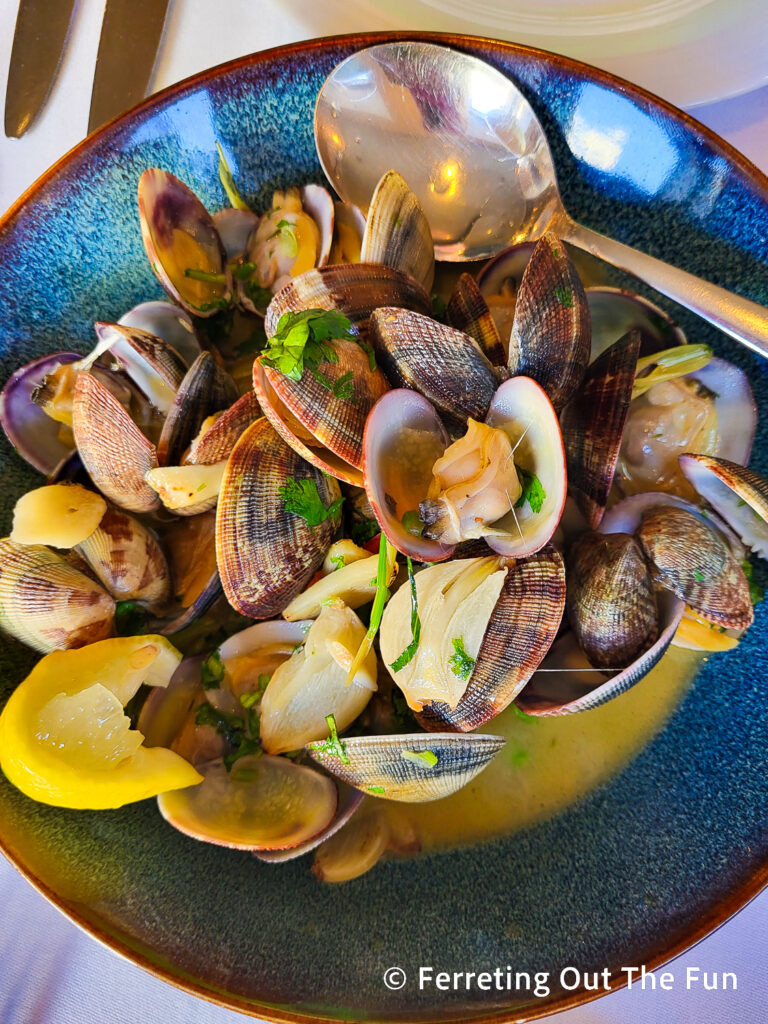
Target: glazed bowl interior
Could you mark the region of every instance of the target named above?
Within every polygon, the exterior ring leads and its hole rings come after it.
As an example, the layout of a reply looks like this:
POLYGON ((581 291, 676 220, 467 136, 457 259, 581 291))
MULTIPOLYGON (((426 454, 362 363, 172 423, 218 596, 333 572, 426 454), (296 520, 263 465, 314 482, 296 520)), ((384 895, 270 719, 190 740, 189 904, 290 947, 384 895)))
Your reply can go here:
MULTIPOLYGON (((768 858, 768 710, 763 687, 768 674, 768 609, 758 605, 755 625, 735 651, 709 659, 662 731, 623 771, 572 807, 515 835, 478 847, 385 864, 347 885, 323 886, 310 874, 306 857, 278 867, 259 863, 251 855, 197 843, 170 829, 149 801, 110 812, 75 812, 35 804, 0 779, 0 840, 8 856, 62 909, 121 952, 170 980, 234 1007, 275 1019, 528 1019, 590 996, 558 990, 556 976, 562 966, 618 971, 622 964, 658 964, 706 933, 764 885, 768 858), (400 992, 386 989, 381 974, 393 964, 414 972, 421 963, 442 970, 552 971, 555 979, 548 997, 510 991, 419 991, 413 977, 400 992)), ((244 59, 176 86, 109 126, 76 150, 31 190, 0 227, 0 368, 3 380, 19 365, 47 351, 91 348, 95 319, 114 320, 135 302, 162 296, 143 252, 134 199, 138 177, 147 166, 163 167, 187 181, 212 211, 227 205, 216 171, 216 140, 229 155, 242 191, 262 210, 275 187, 321 179, 312 136, 313 101, 326 74, 347 54, 384 36, 317 41, 244 59)), ((529 99, 548 134, 566 207, 576 219, 763 303, 768 302, 768 182, 729 148, 672 109, 594 69, 525 48, 464 38, 431 37, 483 57, 514 78, 529 99)), ((752 465, 768 470, 768 366, 695 318, 654 295, 683 324, 690 340, 707 342, 748 372, 761 411, 752 465)), ((20 492, 41 481, 1 440, 3 529, 20 492)), ((5 639, 0 647, 2 701, 31 667, 34 655, 5 639)))

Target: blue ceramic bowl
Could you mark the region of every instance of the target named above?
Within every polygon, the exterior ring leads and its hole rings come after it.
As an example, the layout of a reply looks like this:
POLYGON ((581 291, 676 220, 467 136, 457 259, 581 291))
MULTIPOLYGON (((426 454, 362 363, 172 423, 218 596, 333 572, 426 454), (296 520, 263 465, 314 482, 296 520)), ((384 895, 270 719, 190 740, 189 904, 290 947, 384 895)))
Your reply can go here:
MULTIPOLYGON (((506 967, 533 972, 659 964, 705 934, 755 894, 768 880, 768 602, 737 651, 711 659, 663 732, 616 778, 554 819, 484 847, 383 865, 356 881, 337 887, 318 884, 302 860, 275 868, 244 854, 196 843, 169 829, 151 801, 112 812, 73 812, 35 804, 1 780, 2 847, 23 872, 70 916, 121 952, 165 978, 225 1004, 274 1019, 528 1019, 590 997, 584 990, 538 999, 522 992, 419 993, 414 983, 392 992, 381 981, 385 967, 429 964, 446 971, 506 967)), ((187 181, 212 210, 227 204, 217 176, 214 141, 222 141, 247 196, 264 206, 276 186, 321 179, 313 145, 312 112, 316 92, 332 66, 355 50, 387 36, 324 39, 249 57, 176 85, 113 123, 74 150, 28 192, 0 225, 0 377, 47 350, 91 348, 93 320, 115 318, 133 303, 160 295, 142 248, 135 203, 137 178, 148 165, 164 167, 187 181)), ((481 56, 516 80, 541 118, 551 144, 566 207, 577 220, 762 303, 768 303, 768 180, 706 129, 655 98, 594 69, 531 49, 468 38, 430 37, 481 56), (619 143, 606 160, 605 137, 619 143)), ((762 410, 753 464, 767 471, 768 365, 679 309, 672 309, 692 339, 708 342, 747 371, 762 410)), ((3 529, 17 495, 40 480, 1 440, 3 529)), ((34 662, 30 652, 4 640, 0 654, 2 700, 34 662)))

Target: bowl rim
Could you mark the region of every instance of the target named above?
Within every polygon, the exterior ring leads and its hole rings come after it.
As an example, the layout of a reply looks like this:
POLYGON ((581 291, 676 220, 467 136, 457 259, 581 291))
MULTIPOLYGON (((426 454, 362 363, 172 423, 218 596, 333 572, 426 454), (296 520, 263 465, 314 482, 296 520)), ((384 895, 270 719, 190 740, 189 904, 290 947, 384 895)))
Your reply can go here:
MULTIPOLYGON (((655 106, 704 141, 759 193, 762 200, 768 207, 768 176, 726 140, 674 104, 619 76, 580 61, 537 47, 468 34, 397 30, 393 31, 359 32, 316 37, 247 54, 203 70, 162 89, 113 118, 67 151, 34 181, 0 217, 0 239, 20 214, 46 185, 105 134, 171 99, 210 82, 223 74, 336 45, 356 44, 359 49, 381 43, 410 40, 431 42, 462 49, 477 47, 489 54, 502 53, 539 57, 549 64, 655 106)), ((202 985, 199 981, 152 961, 147 954, 131 947, 70 906, 40 878, 22 864, 0 832, 0 850, 8 861, 42 896, 77 927, 123 959, 179 989, 215 1005, 280 1024, 323 1024, 342 1020, 325 1014, 297 1012, 249 1000, 202 985)), ((366 1014, 368 1024, 505 1024, 526 1024, 598 999, 627 986, 627 975, 620 970, 609 976, 610 989, 594 991, 581 988, 558 998, 519 1009, 447 1017, 426 1013, 405 1016, 366 1014)), ((702 915, 694 928, 677 937, 643 964, 652 973, 688 951, 727 922, 768 887, 768 856, 741 884, 721 898, 702 915)))

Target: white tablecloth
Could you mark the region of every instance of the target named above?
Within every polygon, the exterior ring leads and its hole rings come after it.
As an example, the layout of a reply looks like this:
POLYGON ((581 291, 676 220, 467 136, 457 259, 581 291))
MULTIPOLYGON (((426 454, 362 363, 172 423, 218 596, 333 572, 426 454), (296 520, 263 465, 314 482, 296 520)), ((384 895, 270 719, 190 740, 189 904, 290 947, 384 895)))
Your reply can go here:
MULTIPOLYGON (((112 954, 72 925, 17 875, 13 868, 0 858, 0 1024, 233 1024, 243 1016, 210 1005, 159 981, 112 954)), ((229 0, 214 4, 207 0, 176 0, 171 5, 168 28, 152 85, 157 89, 227 59, 278 44, 325 34, 361 30, 429 27, 417 5, 400 0, 229 0)), ((762 895, 733 920, 672 965, 678 983, 673 992, 627 989, 559 1016, 561 1024, 638 1024, 650 1021, 763 1024, 768 1017, 765 1006, 768 989, 765 972, 768 943, 768 894, 762 895), (713 973, 734 972, 738 980, 737 991, 685 990, 684 979, 688 965, 713 973)), ((0 211, 6 208, 43 170, 85 135, 93 71, 104 0, 80 0, 68 51, 54 96, 34 129, 20 141, 0 138, 0 211)), ((762 169, 768 171, 768 86, 744 96, 696 109, 696 116, 739 148, 762 169)), ((10 54, 17 0, 0 0, 0 103, 4 96, 4 80, 10 54)))

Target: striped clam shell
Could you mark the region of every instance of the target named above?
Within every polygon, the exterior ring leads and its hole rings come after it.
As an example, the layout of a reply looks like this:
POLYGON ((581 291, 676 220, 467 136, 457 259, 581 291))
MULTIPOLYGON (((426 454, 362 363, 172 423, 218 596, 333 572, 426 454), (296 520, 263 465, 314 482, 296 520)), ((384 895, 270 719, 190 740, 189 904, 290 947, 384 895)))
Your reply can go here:
POLYGON ((193 439, 186 460, 188 464, 211 465, 226 459, 237 441, 247 427, 262 415, 256 395, 253 391, 249 391, 238 399, 212 423, 205 433, 193 439))
POLYGON ((156 409, 165 414, 170 410, 175 395, 187 371, 187 364, 173 347, 155 335, 147 331, 117 323, 97 322, 94 329, 98 340, 96 347, 86 359, 89 364, 96 355, 116 362, 130 379, 156 409))
POLYGON ((155 535, 136 518, 114 507, 108 507, 96 530, 76 547, 76 551, 84 558, 91 570, 110 594, 118 601, 141 601, 151 607, 161 606, 169 599, 171 587, 170 570, 164 553, 155 535))
POLYGON ((329 747, 327 741, 307 744, 304 748, 316 762, 337 778, 367 794, 401 802, 426 802, 443 798, 459 790, 479 774, 505 744, 504 737, 485 734, 459 735, 452 733, 433 732, 428 734, 421 733, 355 737, 341 740, 344 757, 329 747))
POLYGON ((119 318, 117 325, 136 328, 149 332, 164 342, 175 350, 188 367, 192 363, 201 350, 200 342, 196 334, 194 322, 187 312, 175 304, 167 301, 151 300, 134 306, 119 318))
POLYGON ((306 369, 299 381, 295 381, 278 370, 268 366, 260 358, 254 368, 254 384, 264 412, 280 435, 313 464, 350 484, 362 484, 362 460, 363 432, 368 414, 378 400, 388 389, 387 380, 379 368, 371 369, 368 355, 355 340, 334 340, 332 344, 338 359, 336 363, 324 362, 318 371, 333 385, 351 373, 352 393, 345 397, 338 397, 306 369), (299 434, 292 428, 293 422, 299 423, 299 434), (330 454, 324 458, 323 448, 330 454))
POLYGON ((100 585, 78 570, 59 554, 42 545, 21 545, 4 538, 0 543, 0 627, 33 649, 46 653, 56 649, 77 648, 106 638, 113 634, 115 602, 100 585))
POLYGON ((509 345, 508 366, 512 374, 523 374, 533 378, 541 385, 558 411, 568 402, 581 383, 589 361, 591 340, 590 317, 584 289, 562 242, 552 232, 547 232, 539 240, 524 271, 517 296, 509 345))
POLYGON ((670 590, 708 621, 727 628, 745 629, 752 623, 754 615, 748 581, 725 538, 701 515, 670 505, 662 505, 645 511, 637 536, 647 556, 654 566, 656 582, 670 590))
POLYGON ((679 457, 679 463, 682 471, 701 497, 705 499, 739 536, 744 543, 762 557, 768 559, 768 481, 753 470, 722 458, 687 453, 679 457))
POLYGON ((506 351, 489 307, 476 281, 471 275, 464 273, 459 278, 446 306, 445 319, 450 326, 467 334, 475 340, 490 362, 495 366, 505 365, 507 360, 506 351))
POLYGON ((161 609, 151 627, 154 631, 169 635, 180 631, 206 613, 223 594, 217 566, 215 542, 215 512, 209 511, 194 516, 176 517, 159 525, 158 529, 171 572, 171 598, 167 606, 161 609))
POLYGON ((568 620, 590 664, 597 668, 625 668, 657 640, 658 631, 658 613, 653 585, 644 556, 634 538, 623 533, 601 534, 588 532, 581 535, 570 548, 567 557, 567 597, 566 604, 568 620))
POLYGON ((432 732, 446 728, 466 732, 476 729, 503 711, 519 694, 554 642, 562 620, 566 594, 565 570, 562 558, 553 546, 549 545, 526 558, 499 560, 509 568, 501 594, 488 623, 479 654, 464 695, 453 711, 446 702, 434 701, 415 715, 422 726, 432 732))
POLYGON ((602 519, 613 480, 631 400, 641 336, 638 331, 631 331, 604 351, 588 369, 581 387, 560 416, 565 447, 567 471, 570 491, 591 529, 596 529, 602 519))
POLYGON ((375 188, 367 214, 365 230, 361 246, 361 261, 382 264, 404 272, 419 282, 428 291, 432 288, 435 267, 434 247, 429 224, 418 199, 401 175, 394 169, 384 174, 375 188))
POLYGON ((214 274, 227 274, 225 251, 210 214, 189 187, 173 175, 157 168, 148 168, 141 176, 138 187, 138 209, 142 236, 149 261, 161 285, 171 298, 191 314, 204 317, 213 315, 232 296, 229 281, 223 284, 196 281, 186 276, 185 271, 191 268, 214 274))
POLYGON ((341 496, 337 483, 306 462, 281 439, 266 418, 260 418, 246 430, 233 449, 225 470, 216 515, 216 554, 222 584, 229 603, 242 614, 259 619, 274 617, 303 589, 320 566, 337 526, 331 515, 317 526, 311 527, 299 516, 287 510, 285 498, 280 492, 292 482, 313 481, 326 509, 341 496))
POLYGON ((132 512, 143 513, 154 511, 161 505, 156 492, 144 481, 145 474, 158 466, 156 449, 135 424, 124 408, 103 385, 90 373, 83 372, 78 375, 74 391, 72 411, 74 437, 81 460, 96 487, 110 500, 120 507, 132 512))
POLYGON ((180 465, 185 451, 198 433, 203 422, 208 416, 231 406, 237 400, 237 388, 233 379, 216 361, 210 352, 201 352, 187 372, 179 386, 163 426, 157 448, 158 463, 163 466, 180 465))
POLYGON ((275 334, 279 320, 284 313, 313 308, 338 311, 345 315, 358 329, 362 338, 367 336, 367 324, 373 310, 383 306, 396 306, 429 314, 432 309, 430 296, 418 282, 403 272, 382 265, 367 263, 333 265, 308 271, 295 277, 274 296, 267 309, 265 319, 265 331, 268 338, 275 334))
POLYGON ((383 368, 393 387, 414 389, 426 397, 442 412, 457 424, 466 424, 467 418, 484 419, 500 380, 500 376, 483 353, 475 340, 463 332, 442 324, 418 312, 392 307, 383 307, 374 311, 370 320, 370 341, 383 368))

